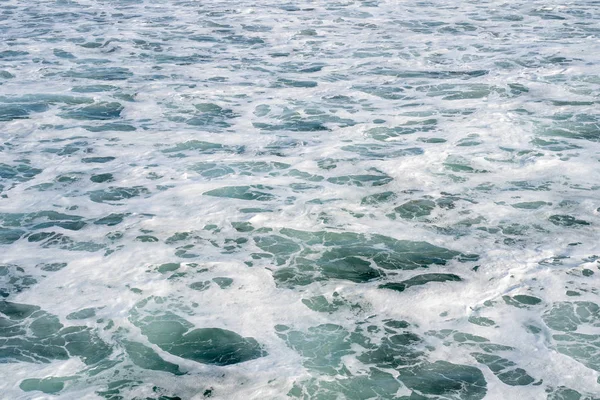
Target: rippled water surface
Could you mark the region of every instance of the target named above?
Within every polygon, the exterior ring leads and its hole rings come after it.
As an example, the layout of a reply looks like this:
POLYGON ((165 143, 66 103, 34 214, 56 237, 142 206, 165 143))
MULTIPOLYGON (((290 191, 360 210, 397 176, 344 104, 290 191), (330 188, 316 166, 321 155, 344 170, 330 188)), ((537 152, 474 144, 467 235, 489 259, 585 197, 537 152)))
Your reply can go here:
POLYGON ((44 0, 32 1, 0 1, 0 397, 8 399, 350 399, 456 400, 497 399, 592 400, 600 397, 600 3, 545 1, 272 1, 44 0))

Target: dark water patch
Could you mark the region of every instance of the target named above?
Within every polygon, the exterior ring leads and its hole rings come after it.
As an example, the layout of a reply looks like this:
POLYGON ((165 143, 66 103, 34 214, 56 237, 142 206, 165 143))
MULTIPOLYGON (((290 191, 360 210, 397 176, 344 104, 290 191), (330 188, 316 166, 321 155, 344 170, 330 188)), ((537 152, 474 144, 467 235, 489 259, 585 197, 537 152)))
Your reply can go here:
POLYGON ((49 378, 38 379, 36 378, 26 379, 21 382, 19 386, 22 391, 26 392, 39 391, 46 394, 56 394, 64 389, 65 382, 74 378, 49 377, 49 378))
POLYGON ((113 213, 109 215, 96 220, 94 223, 95 225, 99 225, 114 226, 119 224, 123 222, 124 218, 128 216, 130 214, 125 214, 113 213))
POLYGON ((49 108, 47 104, 39 103, 31 103, 29 104, 0 104, 0 121, 11 121, 21 119, 25 119, 29 118, 29 113, 37 113, 47 111, 49 108))
POLYGON ((479 362, 485 365, 504 383, 511 386, 522 386, 531 384, 535 381, 524 369, 516 367, 517 365, 511 361, 496 355, 480 353, 471 353, 472 356, 479 362))
POLYGON ((444 361, 428 362, 419 336, 407 330, 409 325, 403 321, 389 320, 381 325, 375 325, 372 321, 366 330, 359 323, 353 331, 349 331, 338 325, 332 324, 323 324, 299 331, 280 324, 275 327, 276 332, 287 344, 291 348, 302 356, 304 367, 322 376, 297 381, 288 396, 299 398, 305 398, 312 393, 316 398, 336 398, 342 394, 349 399, 363 400, 369 398, 396 398, 397 391, 402 386, 411 391, 410 398, 463 399, 483 399, 487 392, 487 384, 480 370, 471 366, 452 364, 444 361), (363 374, 355 375, 345 366, 345 358, 355 354, 358 361, 367 367, 363 374), (384 336, 379 340, 371 340, 369 332, 383 332, 384 336), (366 350, 356 355, 357 345, 366 350), (398 371, 396 376, 385 371, 398 371))
POLYGON ((212 279, 221 289, 225 289, 229 287, 233 284, 233 280, 232 278, 224 277, 217 277, 212 279))
POLYGON ((6 298, 10 296, 21 292, 28 289, 37 283, 37 279, 33 276, 29 274, 20 266, 12 264, 0 264, 0 298, 6 298))
POLYGON ((107 120, 119 118, 121 113, 124 108, 120 103, 114 102, 101 102, 81 108, 64 112, 58 115, 64 118, 80 120, 107 120))
POLYGON ((331 279, 349 280, 355 282, 368 282, 385 276, 385 271, 400 270, 410 270, 435 265, 443 265, 455 258, 465 260, 477 260, 475 255, 470 256, 422 242, 404 241, 380 235, 366 235, 347 232, 343 233, 321 231, 317 232, 310 232, 287 229, 282 229, 279 234, 256 236, 254 240, 257 246, 266 253, 272 254, 274 263, 280 266, 274 270, 273 276, 277 284, 288 287, 308 285, 313 282, 331 279), (315 246, 323 246, 319 251, 315 246))
POLYGON ((91 201, 101 203, 118 202, 118 201, 131 199, 137 197, 146 197, 150 195, 150 193, 148 189, 142 186, 135 186, 133 187, 111 187, 107 189, 103 190, 99 190, 88 192, 91 201))
POLYGON ((126 68, 116 67, 91 67, 85 69, 69 71, 63 74, 64 77, 73 78, 97 80, 112 81, 116 81, 125 80, 133 76, 132 72, 126 68))
POLYGON ((163 153, 175 153, 189 151, 196 151, 202 154, 213 154, 220 151, 232 153, 239 153, 243 152, 243 147, 234 147, 226 146, 219 144, 196 140, 190 140, 190 141, 179 143, 172 147, 162 150, 163 153))
POLYGON ((68 314, 66 317, 67 320, 78 320, 91 318, 96 316, 96 309, 94 308, 87 308, 68 314))
POLYGON ((0 341, 2 348, 0 355, 0 361, 11 363, 18 362, 41 363, 48 363, 54 360, 66 360, 72 357, 78 357, 87 365, 95 364, 108 358, 113 350, 105 343, 89 328, 82 326, 76 326, 64 327, 56 316, 45 312, 38 307, 31 305, 0 301, 0 311, 3 315, 0 319, 2 323, 0 331, 0 341))
POLYGON ((377 205, 394 201, 398 197, 395 193, 390 191, 375 194, 364 197, 361 201, 361 205, 377 205))
POLYGON ((568 215, 553 215, 549 217, 549 221, 558 226, 568 227, 585 226, 590 225, 590 223, 584 220, 576 219, 575 217, 568 215))
POLYGON ((407 280, 401 282, 397 282, 387 283, 379 286, 379 288, 386 289, 390 289, 398 292, 402 292, 411 287, 414 286, 424 285, 431 282, 463 281, 459 276, 454 274, 436 273, 432 273, 430 274, 426 274, 418 275, 407 280))
POLYGON ((81 229, 86 226, 86 224, 81 216, 60 213, 55 211, 41 211, 33 213, 0 213, 0 223, 5 227, 15 227, 26 228, 30 230, 36 230, 54 227, 59 227, 64 229, 76 231, 81 229))
POLYGON ((268 190, 271 188, 261 185, 254 185, 250 186, 231 186, 214 189, 203 193, 204 195, 209 196, 229 198, 244 200, 269 201, 276 199, 274 195, 261 191, 262 190, 268 190))
POLYGON ((417 219, 422 217, 429 216, 436 207, 436 203, 431 200, 424 200, 412 200, 405 203, 395 208, 394 211, 399 214, 401 218, 409 220, 417 219))
POLYGON ((11 229, 0 227, 0 244, 11 244, 15 242, 21 238, 26 232, 22 230, 18 229, 11 229))
POLYGON ((99 174, 93 175, 90 177, 90 181, 97 183, 111 182, 114 181, 114 176, 110 173, 102 173, 104 174, 99 174))
POLYGON ((390 145, 368 144, 359 144, 357 145, 350 145, 341 147, 342 150, 350 152, 356 153, 365 159, 384 159, 421 155, 424 153, 423 149, 415 147, 413 148, 406 148, 396 149, 390 145))
POLYGON ((134 364, 144 369, 168 372, 175 375, 180 375, 184 374, 180 370, 178 365, 164 360, 151 348, 137 342, 127 340, 123 340, 122 343, 124 346, 127 353, 134 364))
POLYGON ((82 158, 81 162, 86 163, 106 163, 112 161, 116 159, 116 157, 110 156, 107 156, 103 157, 90 157, 82 158))
POLYGON ((112 131, 121 132, 132 132, 137 130, 137 128, 133 126, 128 124, 113 123, 104 124, 95 126, 84 125, 83 128, 91 132, 108 132, 112 131))
POLYGON ((382 186, 387 184, 391 182, 393 178, 385 174, 366 174, 364 175, 350 175, 334 177, 328 178, 327 181, 334 184, 339 185, 344 185, 361 187, 366 186, 382 186))
POLYGON ((232 331, 218 328, 196 328, 186 320, 171 312, 138 317, 134 314, 131 318, 132 321, 151 342, 163 350, 173 355, 201 363, 224 366, 244 362, 265 356, 266 352, 261 347, 253 338, 245 338, 232 331))

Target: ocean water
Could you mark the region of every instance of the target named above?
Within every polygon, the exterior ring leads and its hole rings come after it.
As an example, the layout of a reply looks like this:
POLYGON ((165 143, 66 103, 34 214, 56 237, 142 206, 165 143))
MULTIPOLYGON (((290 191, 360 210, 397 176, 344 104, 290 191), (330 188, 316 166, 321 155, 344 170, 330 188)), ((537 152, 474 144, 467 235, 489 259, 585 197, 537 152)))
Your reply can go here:
POLYGON ((266 399, 365 400, 369 399, 438 400, 513 399, 588 400, 600 398, 600 2, 523 1, 272 1, 45 0, 31 1, 4 0, 0 10, 0 399, 266 399))

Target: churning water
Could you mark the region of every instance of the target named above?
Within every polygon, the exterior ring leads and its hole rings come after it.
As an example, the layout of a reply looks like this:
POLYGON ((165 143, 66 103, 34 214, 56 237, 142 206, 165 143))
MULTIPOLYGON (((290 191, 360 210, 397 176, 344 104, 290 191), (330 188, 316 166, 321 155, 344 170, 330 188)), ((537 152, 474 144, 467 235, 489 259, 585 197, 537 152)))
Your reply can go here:
POLYGON ((405 399, 524 399, 579 400, 600 398, 600 2, 366 0, 362 1, 184 0, 4 0, 0 4, 0 394, 3 399, 303 399, 328 400, 405 399))

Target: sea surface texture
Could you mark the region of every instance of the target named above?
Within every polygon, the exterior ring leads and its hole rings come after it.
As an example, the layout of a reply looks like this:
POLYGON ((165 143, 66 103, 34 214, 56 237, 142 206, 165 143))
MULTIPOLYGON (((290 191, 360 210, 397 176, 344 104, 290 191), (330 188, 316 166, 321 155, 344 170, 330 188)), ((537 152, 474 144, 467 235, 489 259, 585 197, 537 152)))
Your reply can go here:
POLYGON ((3 0, 0 11, 0 399, 186 400, 190 399, 417 400, 600 400, 600 1, 408 1, 140 0, 3 0))

